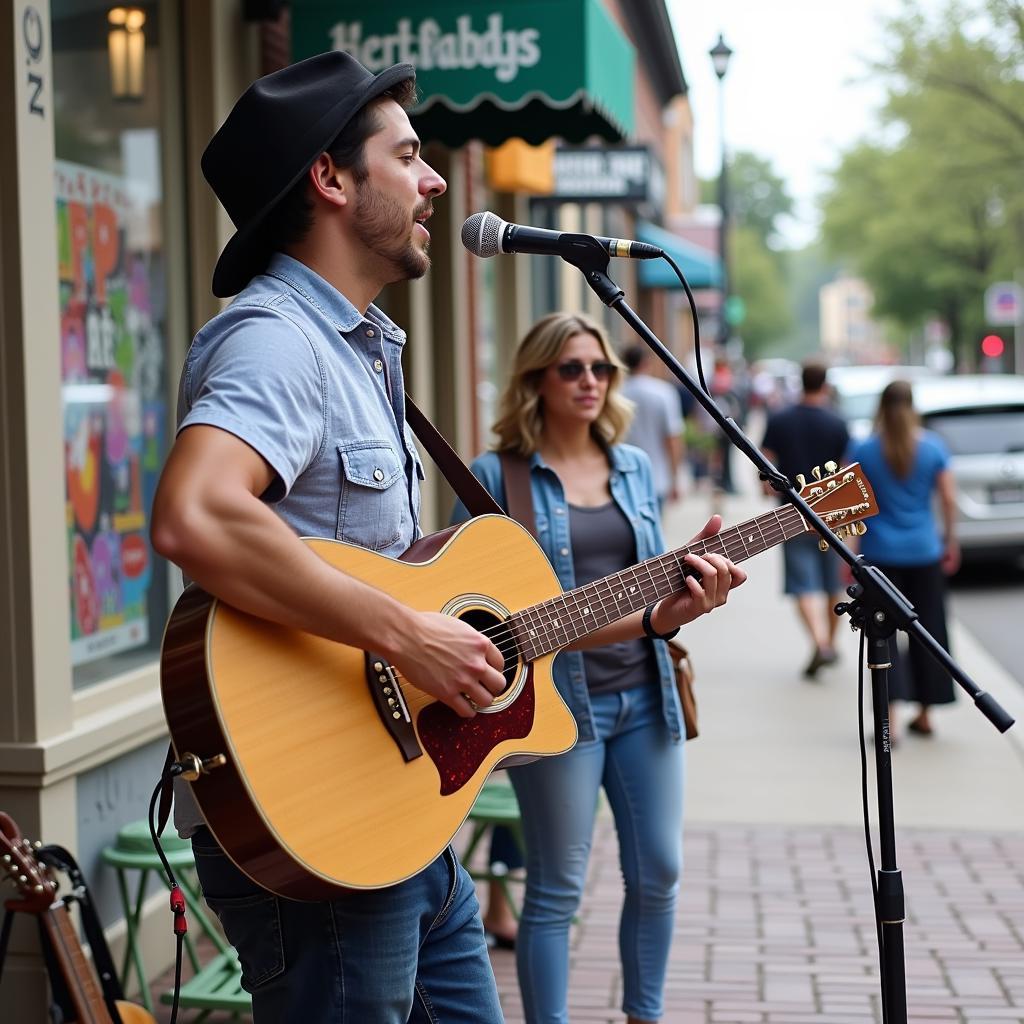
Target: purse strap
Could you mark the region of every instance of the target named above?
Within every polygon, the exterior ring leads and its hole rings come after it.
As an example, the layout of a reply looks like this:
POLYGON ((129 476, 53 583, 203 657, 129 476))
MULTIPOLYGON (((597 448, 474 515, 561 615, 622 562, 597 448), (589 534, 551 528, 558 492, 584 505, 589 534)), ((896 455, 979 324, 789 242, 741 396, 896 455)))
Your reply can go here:
POLYGON ((527 459, 516 453, 505 451, 499 454, 508 509, 508 515, 529 531, 536 541, 537 537, 530 479, 530 467, 527 459))
POLYGON ((490 514, 505 515, 504 511, 452 448, 444 437, 416 405, 406 391, 406 418, 413 431, 466 508, 472 516, 490 514))

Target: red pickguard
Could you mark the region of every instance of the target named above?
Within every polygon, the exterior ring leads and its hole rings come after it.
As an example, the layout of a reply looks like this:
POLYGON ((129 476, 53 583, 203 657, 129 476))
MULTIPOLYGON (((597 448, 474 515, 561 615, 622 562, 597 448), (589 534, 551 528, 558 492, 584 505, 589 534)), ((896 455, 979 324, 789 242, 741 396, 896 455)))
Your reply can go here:
POLYGON ((522 691, 508 709, 494 714, 478 714, 471 719, 461 718, 445 705, 437 701, 425 707, 418 717, 417 729, 422 747, 437 768, 440 779, 440 794, 445 796, 456 792, 472 778, 489 752, 502 741, 525 738, 533 728, 535 704, 532 664, 522 691))

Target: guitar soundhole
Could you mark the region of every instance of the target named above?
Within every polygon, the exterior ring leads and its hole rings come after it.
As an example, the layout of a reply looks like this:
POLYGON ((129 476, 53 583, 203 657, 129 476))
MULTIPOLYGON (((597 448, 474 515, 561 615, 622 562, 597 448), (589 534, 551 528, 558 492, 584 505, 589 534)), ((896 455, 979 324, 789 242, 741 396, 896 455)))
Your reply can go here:
POLYGON ((516 643, 508 623, 486 609, 472 608, 458 615, 460 619, 488 636, 504 656, 503 672, 506 691, 514 683, 518 669, 519 659, 516 643))

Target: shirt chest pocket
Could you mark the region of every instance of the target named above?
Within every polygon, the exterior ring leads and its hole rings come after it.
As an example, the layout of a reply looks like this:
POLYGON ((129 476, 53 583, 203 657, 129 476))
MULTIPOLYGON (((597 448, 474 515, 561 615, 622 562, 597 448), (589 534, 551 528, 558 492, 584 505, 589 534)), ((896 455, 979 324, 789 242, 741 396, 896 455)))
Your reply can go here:
POLYGON ((635 519, 633 520, 637 536, 637 561, 643 561, 660 553, 660 546, 657 542, 659 515, 657 506, 650 502, 644 502, 639 505, 635 519))
POLYGON ((336 535, 337 539, 373 550, 385 550, 397 542, 410 521, 402 461, 392 445, 385 441, 365 440, 338 446, 341 476, 341 483, 336 535))

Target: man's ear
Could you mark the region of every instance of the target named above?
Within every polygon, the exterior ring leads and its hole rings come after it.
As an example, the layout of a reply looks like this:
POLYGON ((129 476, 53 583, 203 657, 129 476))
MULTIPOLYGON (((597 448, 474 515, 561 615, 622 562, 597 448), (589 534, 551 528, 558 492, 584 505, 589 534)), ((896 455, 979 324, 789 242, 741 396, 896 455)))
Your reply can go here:
POLYGON ((328 203, 339 207, 347 204, 350 191, 350 183, 348 174, 336 165, 328 153, 321 153, 314 162, 308 173, 308 179, 315 194, 328 203))

